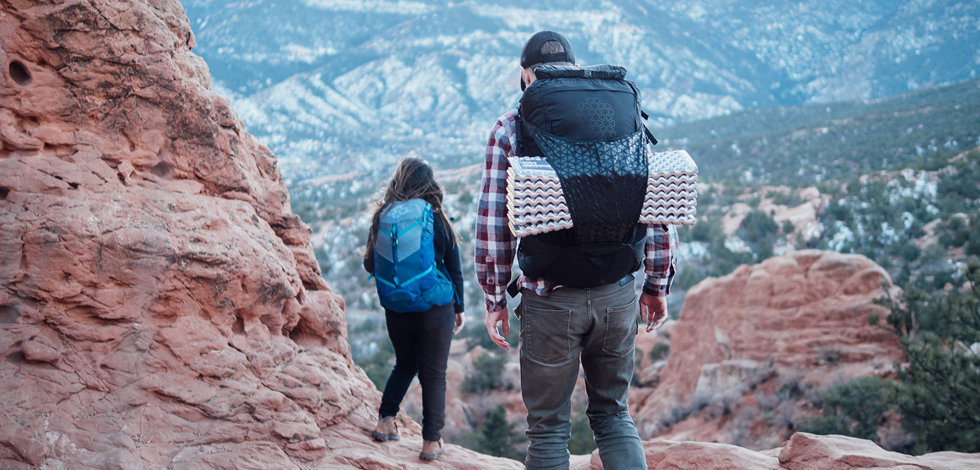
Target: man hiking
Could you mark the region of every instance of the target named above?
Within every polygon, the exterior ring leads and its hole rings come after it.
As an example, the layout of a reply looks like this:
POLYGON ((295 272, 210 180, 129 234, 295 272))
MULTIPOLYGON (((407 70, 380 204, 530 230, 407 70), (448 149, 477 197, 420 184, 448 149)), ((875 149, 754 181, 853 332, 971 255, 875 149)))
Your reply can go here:
POLYGON ((528 469, 568 469, 569 463, 568 443, 571 426, 571 396, 582 362, 589 401, 587 413, 604 469, 647 469, 641 442, 627 406, 628 394, 633 371, 637 312, 650 332, 667 319, 666 297, 674 272, 675 233, 666 225, 637 223, 646 183, 647 135, 640 118, 638 89, 624 79, 625 69, 611 66, 579 68, 567 38, 551 30, 534 34, 523 47, 520 63, 523 96, 519 107, 504 114, 494 123, 487 146, 477 225, 476 272, 486 298, 485 324, 492 341, 508 350, 509 316, 506 294, 515 255, 519 257, 522 274, 511 286, 512 296, 518 288, 522 299, 516 311, 521 327, 520 365, 522 394, 527 410, 529 447, 525 463, 528 469), (544 156, 559 175, 574 227, 520 238, 508 226, 507 197, 508 157, 544 156), (646 277, 638 302, 633 274, 642 264, 646 277), (617 167, 615 171, 582 155, 583 151, 617 167))

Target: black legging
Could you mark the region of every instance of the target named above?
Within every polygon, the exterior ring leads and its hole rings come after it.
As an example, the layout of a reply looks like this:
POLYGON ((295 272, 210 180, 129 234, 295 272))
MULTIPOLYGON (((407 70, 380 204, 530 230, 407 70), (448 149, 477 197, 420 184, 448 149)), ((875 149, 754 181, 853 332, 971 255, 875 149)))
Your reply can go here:
POLYGON ((387 329, 395 351, 396 363, 385 387, 379 412, 381 417, 393 416, 397 414, 401 402, 414 377, 418 374, 422 392, 423 417, 422 424, 422 435, 425 440, 438 442, 445 420, 446 368, 455 320, 453 304, 449 303, 418 313, 399 313, 385 309, 387 329))

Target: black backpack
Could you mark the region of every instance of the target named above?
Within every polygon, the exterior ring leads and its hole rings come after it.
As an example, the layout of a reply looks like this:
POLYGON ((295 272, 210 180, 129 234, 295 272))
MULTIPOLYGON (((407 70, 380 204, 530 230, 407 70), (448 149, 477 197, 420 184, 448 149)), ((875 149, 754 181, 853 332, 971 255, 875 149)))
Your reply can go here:
POLYGON ((535 70, 536 80, 524 91, 518 111, 517 154, 524 156, 543 156, 557 173, 574 224, 574 228, 523 237, 518 248, 518 261, 523 274, 532 279, 542 278, 554 285, 582 288, 612 283, 639 269, 643 262, 646 226, 638 222, 647 185, 648 171, 646 143, 657 143, 640 119, 647 117, 640 109, 639 89, 625 78, 626 70, 619 66, 601 65, 592 67, 542 66, 535 70))

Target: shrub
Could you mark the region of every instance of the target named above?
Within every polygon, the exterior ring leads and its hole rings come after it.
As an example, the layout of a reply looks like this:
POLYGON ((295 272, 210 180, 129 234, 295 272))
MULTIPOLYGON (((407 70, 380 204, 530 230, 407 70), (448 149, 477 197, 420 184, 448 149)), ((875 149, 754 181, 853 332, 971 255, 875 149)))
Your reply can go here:
POLYGON ((356 362, 365 372, 370 380, 374 383, 378 390, 384 390, 385 385, 394 365, 395 359, 394 349, 390 341, 386 340, 377 341, 378 348, 371 357, 356 362))
POLYGON ((781 205, 791 207, 796 207, 804 202, 800 196, 794 191, 783 192, 781 191, 771 190, 767 192, 767 197, 772 199, 772 203, 776 205, 781 205))
POLYGON ((655 362, 668 357, 670 350, 669 344, 665 343, 658 343, 650 350, 649 355, 650 359, 655 362))
POLYGON ((694 241, 705 242, 710 242, 712 235, 712 228, 710 222, 708 222, 702 218, 697 220, 697 221, 691 230, 691 235, 694 241))
POLYGON ((706 276, 699 267, 687 264, 680 269, 675 282, 675 289, 686 290, 704 280, 706 276))
POLYGON ((500 387, 500 378, 503 367, 507 360, 507 356, 490 352, 485 352, 473 358, 473 370, 466 375, 460 389, 465 393, 480 393, 500 387))
POLYGON ((782 225, 782 230, 784 235, 787 235, 791 233, 795 230, 795 226, 794 225, 790 220, 785 220, 782 225))
POLYGON ((866 439, 878 442, 877 430, 885 412, 892 408, 893 392, 891 382, 886 382, 877 377, 860 377, 846 383, 838 385, 820 393, 824 413, 822 417, 812 419, 800 426, 801 431, 819 434, 837 434, 866 439))

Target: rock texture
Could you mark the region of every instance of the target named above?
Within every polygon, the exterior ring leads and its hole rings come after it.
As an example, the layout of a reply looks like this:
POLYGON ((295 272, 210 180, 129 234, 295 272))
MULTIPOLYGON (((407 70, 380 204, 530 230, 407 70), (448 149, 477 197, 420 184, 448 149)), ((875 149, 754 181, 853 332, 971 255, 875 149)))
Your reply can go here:
MULTIPOLYGON (((422 438, 408 421, 403 441, 381 446, 369 440, 380 395, 349 357, 343 301, 323 282, 309 242, 309 230, 293 213, 274 155, 246 132, 225 99, 211 91, 207 65, 191 52, 195 39, 177 0, 0 0, 0 309, 0 468, 198 469, 217 468, 416 468, 422 438)), ((493 459, 454 446, 434 468, 517 468, 517 462, 493 459)))
MULTIPOLYGON (((647 465, 652 469, 679 470, 822 470, 879 469, 956 470, 980 468, 980 455, 949 452, 941 452, 917 457, 886 451, 869 441, 841 436, 820 436, 797 432, 783 447, 761 452, 753 451, 727 444, 655 440, 644 442, 647 465)), ((600 470, 604 468, 595 451, 589 460, 579 460, 573 463, 570 470, 600 470)))
POLYGON ((890 375, 893 363, 904 358, 895 335, 868 323, 870 315, 887 316, 887 310, 873 303, 873 299, 896 291, 884 269, 862 256, 810 250, 770 259, 755 266, 741 266, 726 277, 705 280, 689 290, 678 321, 669 328, 670 354, 666 364, 647 366, 639 375, 651 385, 630 396, 641 436, 732 443, 763 449, 778 446, 807 412, 792 405, 808 391, 823 389, 861 375, 890 375))
POLYGON ((869 441, 842 436, 820 436, 804 433, 796 433, 780 451, 778 457, 781 466, 791 470, 832 470, 902 468, 912 468, 924 470, 960 470, 980 468, 980 455, 951 452, 939 452, 918 456, 913 456, 885 451, 869 441))

